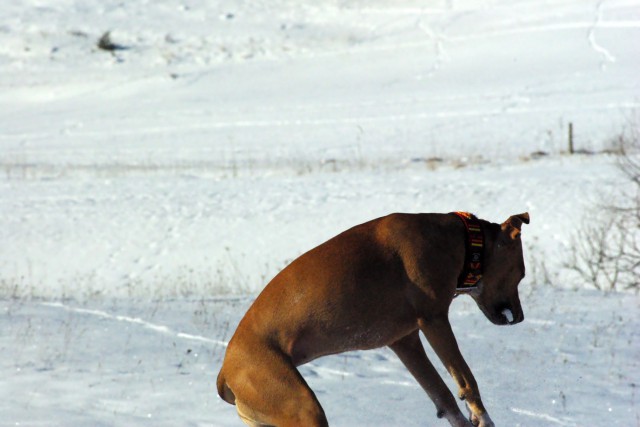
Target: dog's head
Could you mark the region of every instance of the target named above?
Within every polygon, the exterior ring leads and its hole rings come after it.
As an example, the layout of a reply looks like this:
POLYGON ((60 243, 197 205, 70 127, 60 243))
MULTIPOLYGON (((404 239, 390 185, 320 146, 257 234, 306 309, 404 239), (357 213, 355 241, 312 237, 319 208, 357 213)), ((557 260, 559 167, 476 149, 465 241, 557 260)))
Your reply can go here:
POLYGON ((529 224, 529 213, 510 216, 503 224, 490 224, 486 226, 485 261, 483 276, 477 290, 471 294, 481 310, 492 323, 500 325, 515 324, 525 319, 518 293, 518 285, 525 275, 525 268, 521 238, 521 228, 523 223, 529 224))

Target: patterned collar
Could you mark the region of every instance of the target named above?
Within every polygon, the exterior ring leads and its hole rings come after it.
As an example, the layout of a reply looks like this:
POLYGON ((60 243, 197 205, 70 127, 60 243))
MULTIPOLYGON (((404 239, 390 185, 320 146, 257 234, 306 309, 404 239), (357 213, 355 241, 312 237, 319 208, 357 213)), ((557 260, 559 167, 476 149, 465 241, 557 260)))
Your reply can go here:
POLYGON ((478 283, 482 277, 483 273, 484 237, 480 222, 476 216, 467 212, 451 212, 455 215, 464 223, 466 230, 465 263, 464 268, 459 277, 456 289, 456 293, 464 293, 477 289, 478 283))

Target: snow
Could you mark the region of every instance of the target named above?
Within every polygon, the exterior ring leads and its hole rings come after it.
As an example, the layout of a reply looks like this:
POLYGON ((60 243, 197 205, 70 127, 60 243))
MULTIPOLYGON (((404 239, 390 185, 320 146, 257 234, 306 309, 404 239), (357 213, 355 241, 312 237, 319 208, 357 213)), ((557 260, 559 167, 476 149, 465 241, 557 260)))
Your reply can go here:
MULTIPOLYGON (((68 0, 47 4, 33 0, 10 1, 0 12, 0 335, 0 367, 3 373, 0 425, 181 425, 240 426, 235 410, 217 397, 214 382, 229 338, 252 299, 277 271, 303 252, 355 224, 392 212, 443 212, 465 210, 495 222, 528 210, 532 223, 523 227, 527 276, 520 289, 526 319, 516 326, 498 327, 489 324, 469 297, 457 298, 449 313, 460 346, 478 381, 485 404, 497 425, 626 426, 638 424, 639 299, 636 294, 596 292, 564 269, 578 227, 604 195, 615 195, 625 185, 612 154, 567 156, 567 127, 573 123, 576 149, 598 152, 612 148, 612 142, 634 122, 640 102, 640 2, 631 0, 538 2, 531 0, 393 2, 388 0, 332 2, 168 0, 160 3, 68 0), (123 50, 105 52, 95 46, 106 31, 123 50)), ((300 368, 326 410, 331 425, 444 425, 422 390, 389 349, 324 357, 300 368)), ((453 390, 453 384, 431 350, 428 354, 453 390)))
MULTIPOLYGON (((89 303, 6 300, 1 303, 3 333, 0 342, 3 356, 0 361, 5 380, 0 384, 2 425, 142 425, 165 426, 174 425, 241 426, 234 408, 217 397, 214 380, 223 357, 226 342, 252 299, 227 297, 154 301, 122 300, 89 303)), ((517 326, 495 326, 485 319, 470 298, 456 298, 451 311, 451 321, 463 353, 474 372, 490 414, 497 425, 531 426, 634 425, 637 416, 638 322, 637 300, 624 294, 602 294, 594 290, 566 290, 531 285, 523 290, 525 321, 517 326)), ((324 357, 301 367, 301 371, 322 402, 331 425, 346 426, 387 425, 447 425, 436 418, 434 406, 390 349, 381 349, 324 357)), ((437 368, 453 390, 453 383, 439 363, 437 368)), ((429 357, 436 362, 436 355, 428 348, 429 357)))
POLYGON ((513 315, 513 314, 510 309, 507 308, 502 311, 503 316, 507 319, 508 323, 512 323, 514 318, 513 315))

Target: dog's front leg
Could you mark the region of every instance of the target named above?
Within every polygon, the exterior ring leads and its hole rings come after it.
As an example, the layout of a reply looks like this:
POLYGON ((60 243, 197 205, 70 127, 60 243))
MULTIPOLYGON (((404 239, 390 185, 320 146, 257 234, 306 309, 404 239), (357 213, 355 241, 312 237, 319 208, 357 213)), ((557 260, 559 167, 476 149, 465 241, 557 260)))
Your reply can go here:
POLYGON ((475 378, 463 357, 459 349, 448 319, 445 315, 427 320, 420 319, 418 323, 420 330, 422 331, 447 370, 454 379, 459 388, 459 395, 460 399, 466 400, 471 413, 471 420, 473 424, 482 427, 493 427, 494 425, 483 405, 475 378))
POLYGON ((459 408, 454 397, 432 364, 429 360, 421 343, 418 330, 417 330, 402 338, 389 346, 396 354, 425 391, 436 406, 437 414, 439 418, 445 417, 453 427, 467 427, 471 425, 462 413, 459 408))

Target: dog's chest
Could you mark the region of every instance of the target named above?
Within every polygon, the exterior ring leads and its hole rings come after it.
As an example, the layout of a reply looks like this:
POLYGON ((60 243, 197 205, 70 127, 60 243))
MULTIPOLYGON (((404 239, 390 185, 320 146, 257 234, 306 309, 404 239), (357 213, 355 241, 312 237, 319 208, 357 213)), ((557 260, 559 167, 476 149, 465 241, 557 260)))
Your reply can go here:
POLYGON ((401 322, 391 322, 382 320, 365 324, 353 324, 330 328, 307 329, 298 335, 289 346, 288 351, 296 365, 302 364, 325 355, 334 354, 355 350, 366 350, 386 346, 407 335, 417 328, 417 324, 411 321, 401 322))

